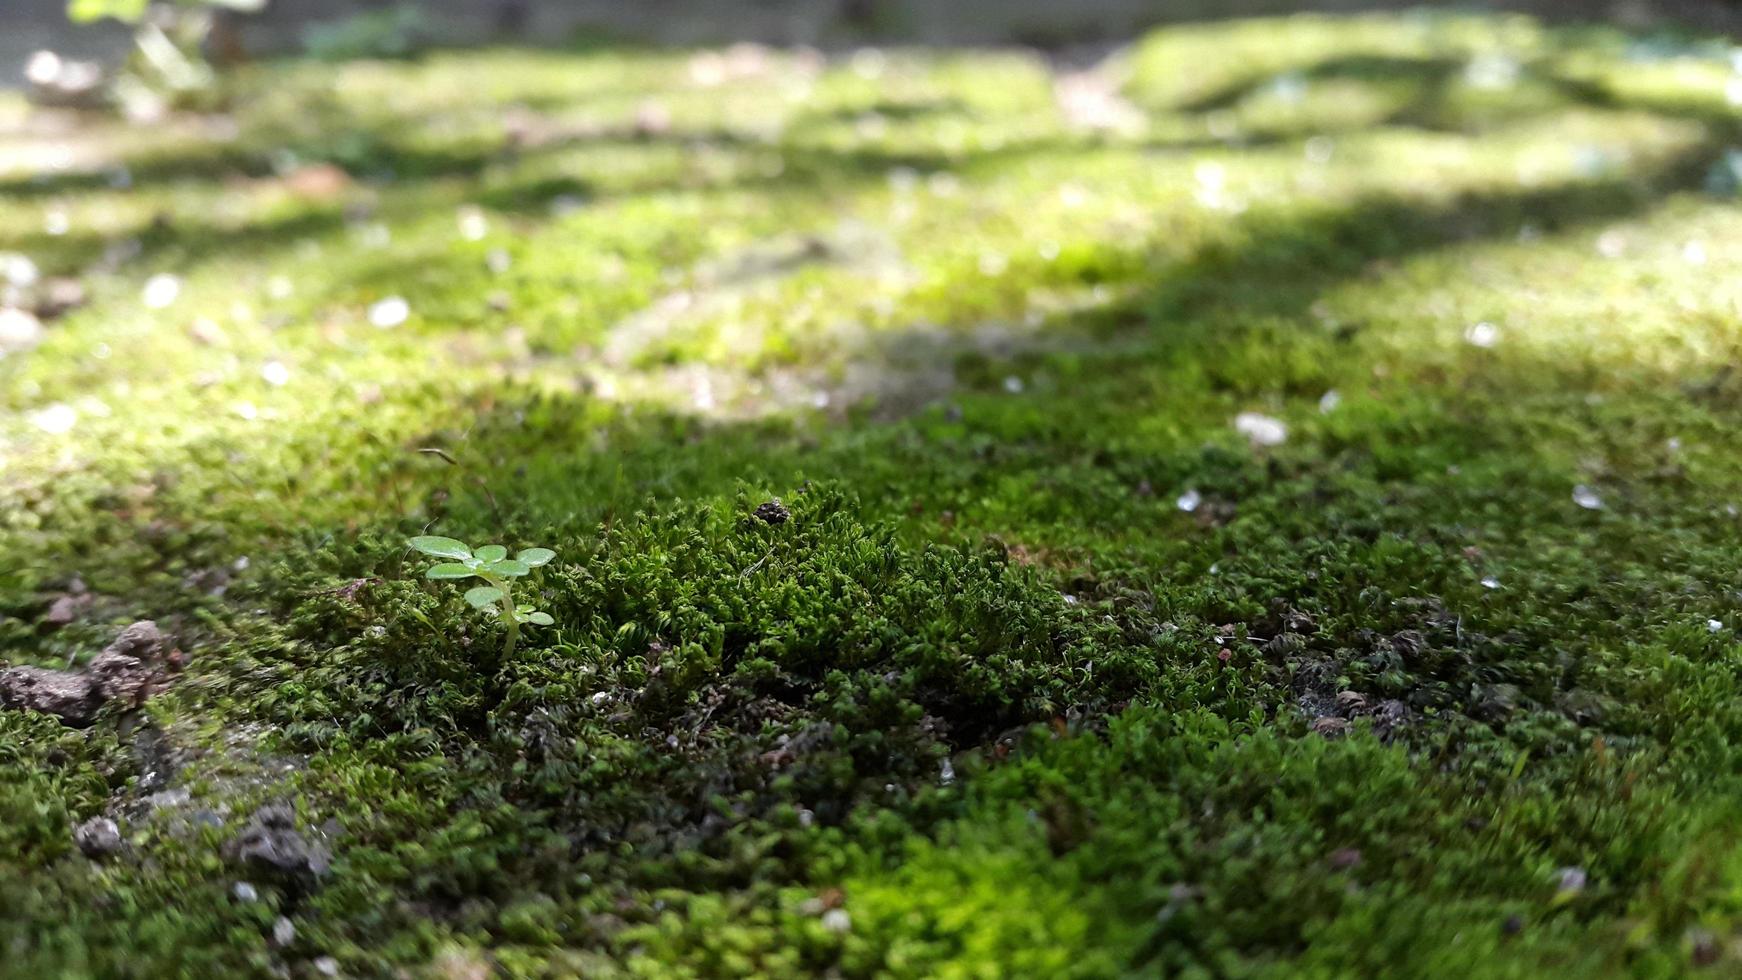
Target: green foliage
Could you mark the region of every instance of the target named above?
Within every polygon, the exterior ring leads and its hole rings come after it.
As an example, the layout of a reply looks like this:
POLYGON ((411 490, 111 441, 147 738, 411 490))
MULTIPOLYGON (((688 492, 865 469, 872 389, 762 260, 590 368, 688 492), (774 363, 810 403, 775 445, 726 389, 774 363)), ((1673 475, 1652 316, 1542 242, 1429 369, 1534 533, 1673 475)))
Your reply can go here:
MULTIPOLYGON (((87 23, 107 18, 111 18, 131 24, 140 23, 155 0, 68 0, 67 11, 69 19, 75 23, 87 23)), ((265 8, 267 0, 172 0, 167 6, 200 7, 231 10, 244 13, 256 12, 265 8)))
POLYGON ((479 578, 490 584, 469 589, 463 596, 473 608, 498 617, 507 626, 502 654, 503 660, 513 655, 521 625, 554 626, 554 618, 529 604, 515 603, 511 580, 529 575, 533 568, 545 565, 555 557, 555 552, 544 547, 521 550, 514 559, 507 558, 507 549, 500 545, 484 545, 475 550, 455 539, 438 536, 416 536, 406 542, 414 549, 434 557, 455 558, 460 561, 439 563, 426 570, 426 578, 441 580, 479 578))
POLYGON ((403 58, 418 49, 428 31, 427 15, 415 4, 401 2, 375 10, 368 10, 333 21, 309 24, 302 31, 303 50, 311 57, 331 61, 341 61, 364 58, 403 58))
POLYGON ((113 18, 128 23, 135 23, 143 17, 150 4, 150 0, 68 0, 67 11, 69 19, 75 23, 86 23, 108 18, 113 18))

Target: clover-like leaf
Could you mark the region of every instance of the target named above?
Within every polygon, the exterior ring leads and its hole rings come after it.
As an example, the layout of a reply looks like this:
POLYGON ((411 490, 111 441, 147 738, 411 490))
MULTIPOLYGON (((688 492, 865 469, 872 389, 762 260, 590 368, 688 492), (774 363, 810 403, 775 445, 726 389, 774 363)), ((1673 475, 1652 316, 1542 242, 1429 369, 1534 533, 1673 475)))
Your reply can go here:
POLYGON ((555 557, 555 552, 546 548, 530 548, 520 551, 516 556, 516 560, 530 567, 537 567, 545 565, 555 557))
POLYGON ((474 555, 480 562, 491 563, 503 560, 507 554, 507 549, 500 545, 484 545, 475 550, 474 555))
POLYGON ((482 609, 490 606, 500 600, 504 594, 501 589, 491 586, 479 586, 468 590, 464 595, 465 600, 475 608, 482 609))
POLYGON ((547 613, 540 611, 536 611, 531 613, 527 616, 525 621, 532 624, 542 626, 550 626, 554 624, 554 619, 547 613))
POLYGON ((524 563, 514 559, 505 559, 487 565, 485 570, 495 575, 503 577, 518 577, 528 575, 531 569, 524 563))
POLYGON ((462 579, 472 577, 476 574, 476 570, 464 564, 456 563, 444 563, 433 566, 426 571, 426 577, 430 579, 462 579))
POLYGON ((418 551, 436 557, 463 559, 471 556, 472 552, 468 545, 456 539, 439 536, 419 536, 409 539, 408 543, 418 551))

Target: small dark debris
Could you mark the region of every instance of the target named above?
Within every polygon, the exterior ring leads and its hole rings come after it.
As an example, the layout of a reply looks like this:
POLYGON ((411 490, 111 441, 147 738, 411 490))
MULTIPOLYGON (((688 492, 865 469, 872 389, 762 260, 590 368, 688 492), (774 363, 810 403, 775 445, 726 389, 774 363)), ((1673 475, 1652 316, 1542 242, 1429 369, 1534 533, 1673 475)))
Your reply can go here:
POLYGON ((87 303, 87 292, 78 280, 67 277, 50 277, 41 283, 34 305, 34 313, 43 320, 53 320, 87 303))
POLYGON ((1346 871, 1354 868, 1362 862, 1362 852, 1355 848, 1343 848, 1333 852, 1329 857, 1329 865, 1333 871, 1346 871))
POLYGON ((1702 929, 1695 929, 1690 933, 1691 947, 1690 956, 1694 965, 1700 967, 1711 966, 1718 961, 1720 954, 1720 949, 1714 936, 1709 931, 1702 929))
POLYGON ((1501 931, 1508 936, 1513 936, 1522 932, 1525 924, 1523 918, 1517 914, 1511 914, 1506 917, 1501 926, 1501 931))
POLYGON ((1404 731, 1408 724, 1409 715, 1407 706, 1400 700, 1388 700, 1381 703, 1374 713, 1374 730, 1380 739, 1388 743, 1404 731))
POLYGON ((125 846, 118 824, 112 819, 100 816, 91 818, 78 826, 73 835, 75 843, 86 856, 94 860, 106 858, 119 853, 125 846))
POLYGON ((1267 654, 1275 656, 1294 656, 1306 650, 1306 639, 1300 634, 1292 632, 1283 632, 1273 637, 1265 643, 1263 648, 1267 654))
POLYGON ((774 498, 758 506, 754 512, 754 516, 770 525, 777 525, 786 523, 791 517, 790 511, 783 505, 779 498, 774 498))

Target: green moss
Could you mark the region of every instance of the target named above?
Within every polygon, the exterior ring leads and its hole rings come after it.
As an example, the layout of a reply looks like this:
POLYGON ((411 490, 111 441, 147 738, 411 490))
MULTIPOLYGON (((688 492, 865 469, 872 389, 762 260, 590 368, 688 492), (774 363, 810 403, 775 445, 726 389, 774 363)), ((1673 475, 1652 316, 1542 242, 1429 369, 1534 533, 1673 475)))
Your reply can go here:
POLYGON ((86 731, 0 711, 0 972, 41 975, 309 972, 326 955, 348 972, 611 976, 1676 975, 1698 962, 1734 967, 1738 593, 1736 318, 1742 211, 1705 179, 1740 136, 1724 94, 1734 70, 1718 47, 1492 17, 1420 15, 1223 22, 1156 32, 1104 69, 1143 124, 1096 133, 1071 125, 1047 63, 1015 53, 904 51, 827 60, 796 52, 444 51, 414 61, 256 66, 231 135, 183 122, 147 133, 93 126, 68 145, 78 167, 0 174, 0 248, 84 281, 92 300, 0 367, 0 654, 13 663, 79 664, 136 617, 173 629, 189 666, 141 717, 112 710, 86 731), (560 558, 528 580, 555 619, 503 662, 498 628, 406 559, 415 533, 556 547, 560 558), (324 877, 269 880, 225 861, 222 847, 263 803, 287 800, 336 858, 324 877), (120 819, 129 850, 103 863, 77 853, 71 827, 102 812, 120 819), (1287 424, 1282 445, 1254 448, 1230 423, 1250 411, 1287 424), (176 303, 149 310, 138 292, 159 271, 183 277, 176 303), (314 161, 348 174, 330 193, 285 176, 314 161), (77 592, 81 618, 57 632, 40 623, 52 600, 77 592), (404 296, 407 322, 378 329, 368 307, 404 296), (771 525, 752 512, 777 494, 793 514, 771 525))

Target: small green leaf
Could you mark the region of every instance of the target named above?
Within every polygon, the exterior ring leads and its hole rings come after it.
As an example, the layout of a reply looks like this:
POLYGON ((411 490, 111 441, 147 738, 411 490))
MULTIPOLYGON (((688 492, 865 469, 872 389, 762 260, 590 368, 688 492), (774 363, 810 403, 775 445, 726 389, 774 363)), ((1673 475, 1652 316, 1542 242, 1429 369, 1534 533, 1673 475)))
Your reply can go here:
POLYGON ((475 557, 481 561, 487 563, 497 562, 504 559, 507 554, 507 549, 500 545, 491 544, 480 547, 474 553, 475 557))
POLYGON ((107 17, 112 17, 128 23, 137 23, 144 15, 148 6, 148 0, 70 0, 67 11, 69 20, 75 23, 87 23, 107 17))
POLYGON ((516 606, 516 611, 520 613, 529 613, 535 611, 535 606, 529 603, 523 603, 516 606))
POLYGON ((426 577, 432 579, 462 579, 472 577, 476 574, 475 570, 463 564, 453 563, 444 563, 433 566, 427 570, 426 577))
POLYGON ((423 553, 438 557, 463 559, 471 556, 471 550, 465 543, 453 538, 438 536, 420 536, 409 539, 409 545, 423 553))
POLYGON ((489 564, 486 570, 493 574, 504 577, 518 577, 528 575, 531 569, 524 563, 513 559, 506 559, 489 564))
POLYGON ((530 567, 537 567, 545 565, 555 557, 555 552, 546 548, 531 548, 520 551, 515 559, 530 567))
POLYGON ((503 595, 502 590, 491 586, 479 586, 468 590, 463 597, 475 608, 486 608, 499 601, 503 595))
POLYGON ((536 611, 531 613, 527 616, 525 621, 532 624, 542 626, 550 626, 554 624, 554 619, 548 614, 540 611, 536 611))

